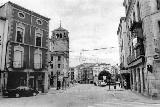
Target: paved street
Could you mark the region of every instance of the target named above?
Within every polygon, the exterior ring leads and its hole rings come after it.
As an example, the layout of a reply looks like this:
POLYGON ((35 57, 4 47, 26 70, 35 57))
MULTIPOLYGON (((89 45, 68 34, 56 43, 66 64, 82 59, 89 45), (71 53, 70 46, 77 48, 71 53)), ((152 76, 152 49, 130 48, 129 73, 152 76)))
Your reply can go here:
POLYGON ((112 86, 111 89, 111 91, 108 90, 108 87, 101 87, 95 86, 92 84, 87 84, 81 85, 83 84, 80 84, 73 86, 65 90, 59 90, 51 89, 49 93, 45 94, 42 94, 42 93, 36 96, 31 97, 13 98, 1 98, 0 101, 0 107, 45 107, 160 107, 160 101, 158 100, 153 100, 143 97, 140 95, 138 95, 128 90, 123 90, 119 88, 116 89, 118 90, 114 90, 112 86))

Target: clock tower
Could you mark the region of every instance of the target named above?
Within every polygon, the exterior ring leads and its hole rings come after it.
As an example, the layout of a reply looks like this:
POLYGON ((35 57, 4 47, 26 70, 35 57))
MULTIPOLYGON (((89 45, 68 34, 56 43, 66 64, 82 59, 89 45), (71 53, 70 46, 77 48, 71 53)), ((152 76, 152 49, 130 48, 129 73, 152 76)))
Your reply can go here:
POLYGON ((58 88, 56 89, 58 89, 60 88, 56 85, 60 83, 61 85, 60 89, 61 88, 66 88, 68 81, 69 64, 69 39, 68 35, 69 33, 66 29, 62 28, 61 23, 60 24, 59 28, 56 29, 52 31, 51 42, 50 40, 51 48, 50 46, 51 52, 51 77, 53 77, 51 81, 50 79, 51 85, 52 87, 52 85, 58 88))

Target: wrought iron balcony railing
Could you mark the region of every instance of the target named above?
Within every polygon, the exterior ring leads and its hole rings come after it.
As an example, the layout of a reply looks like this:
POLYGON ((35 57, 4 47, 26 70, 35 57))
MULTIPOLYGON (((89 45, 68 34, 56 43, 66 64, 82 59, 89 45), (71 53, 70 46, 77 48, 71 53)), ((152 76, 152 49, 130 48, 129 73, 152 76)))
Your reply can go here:
POLYGON ((130 31, 134 31, 134 29, 142 28, 142 22, 140 20, 139 22, 133 21, 132 25, 131 23, 130 31))
POLYGON ((127 63, 129 64, 135 61, 140 58, 140 57, 145 55, 144 48, 142 44, 140 47, 133 51, 135 52, 133 54, 128 56, 127 59, 127 63))

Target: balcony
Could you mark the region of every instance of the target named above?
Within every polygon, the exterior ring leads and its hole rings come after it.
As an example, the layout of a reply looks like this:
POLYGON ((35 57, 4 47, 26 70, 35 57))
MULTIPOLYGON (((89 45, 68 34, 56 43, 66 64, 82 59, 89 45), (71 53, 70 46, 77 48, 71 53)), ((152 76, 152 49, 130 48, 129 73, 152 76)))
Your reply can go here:
POLYGON ((140 20, 139 22, 133 21, 133 23, 131 25, 130 30, 131 32, 135 30, 136 29, 142 28, 142 22, 140 20))
POLYGON ((125 68, 123 63, 120 63, 120 70, 127 70, 126 66, 125 68))
POLYGON ((138 37, 135 37, 132 42, 133 42, 134 51, 135 50, 136 50, 140 48, 143 49, 144 47, 143 43, 143 39, 138 37))
POLYGON ((140 47, 133 51, 135 52, 133 54, 128 56, 127 59, 127 61, 128 65, 132 63, 133 62, 134 62, 139 59, 143 57, 143 59, 145 54, 143 45, 140 45, 142 46, 138 46, 140 47))

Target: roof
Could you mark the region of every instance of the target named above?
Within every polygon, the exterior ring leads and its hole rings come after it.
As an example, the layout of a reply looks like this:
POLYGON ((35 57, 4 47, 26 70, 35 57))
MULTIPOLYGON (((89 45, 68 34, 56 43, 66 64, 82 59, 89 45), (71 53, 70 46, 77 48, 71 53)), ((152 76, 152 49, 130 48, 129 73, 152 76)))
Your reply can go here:
POLYGON ((68 33, 68 30, 67 30, 60 26, 60 27, 52 31, 67 31, 68 33))
POLYGON ((9 1, 7 3, 11 5, 16 8, 19 8, 29 13, 35 14, 37 16, 48 21, 51 19, 49 18, 48 18, 39 14, 35 12, 25 8, 19 5, 9 1))

